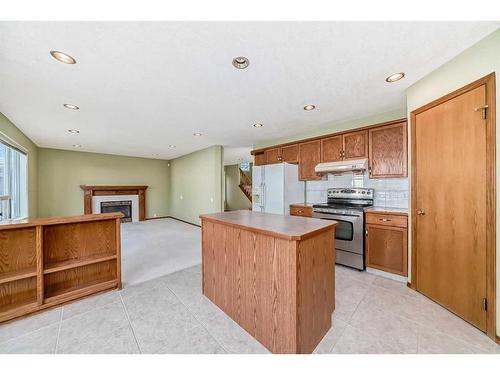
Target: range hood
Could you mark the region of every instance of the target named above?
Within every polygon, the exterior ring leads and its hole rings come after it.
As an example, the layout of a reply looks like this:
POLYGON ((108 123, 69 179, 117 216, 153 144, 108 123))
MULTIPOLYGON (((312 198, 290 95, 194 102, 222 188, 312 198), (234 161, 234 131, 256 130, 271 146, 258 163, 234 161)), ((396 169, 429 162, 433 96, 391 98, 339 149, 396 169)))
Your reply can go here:
POLYGON ((362 159, 348 160, 342 161, 321 163, 316 165, 315 170, 316 173, 340 173, 354 171, 363 171, 367 169, 368 163, 366 158, 362 159))

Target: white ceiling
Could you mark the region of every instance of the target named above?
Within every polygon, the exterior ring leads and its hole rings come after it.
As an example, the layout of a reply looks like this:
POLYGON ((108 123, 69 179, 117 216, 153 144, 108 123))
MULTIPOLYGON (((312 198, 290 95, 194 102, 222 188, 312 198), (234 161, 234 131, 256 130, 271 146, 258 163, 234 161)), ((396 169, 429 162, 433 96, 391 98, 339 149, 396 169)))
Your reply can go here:
POLYGON ((0 22, 0 110, 39 146, 73 150, 72 144, 82 144, 80 151, 169 159, 215 144, 243 150, 262 140, 291 136, 325 124, 397 109, 405 106, 405 88, 499 27, 499 23, 443 22, 399 22, 385 23, 361 22, 0 22), (66 65, 58 62, 49 55, 50 50, 64 51, 77 59, 77 65, 66 65), (236 70, 231 63, 233 58, 242 55, 251 59, 247 70, 236 70), (403 80, 392 84, 385 83, 385 77, 400 70, 407 74, 403 80), (62 103, 77 104, 81 110, 71 111, 63 108, 62 103), (306 113, 302 107, 313 102, 318 108, 306 113), (67 134, 67 128, 81 130, 79 135, 67 134), (263 122, 264 128, 253 128, 254 122, 263 122), (203 132, 203 137, 193 137, 193 132, 203 132))

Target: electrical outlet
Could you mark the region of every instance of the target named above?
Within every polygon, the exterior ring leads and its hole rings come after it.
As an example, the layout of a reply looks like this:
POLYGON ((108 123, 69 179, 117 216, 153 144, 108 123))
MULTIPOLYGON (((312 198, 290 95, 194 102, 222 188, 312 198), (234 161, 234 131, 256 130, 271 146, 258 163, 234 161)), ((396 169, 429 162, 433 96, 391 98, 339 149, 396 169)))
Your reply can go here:
POLYGON ((210 199, 211 204, 212 203, 214 202, 214 198, 212 196, 210 199))
POLYGON ((154 212, 153 217, 157 217, 157 214, 155 213, 154 212))

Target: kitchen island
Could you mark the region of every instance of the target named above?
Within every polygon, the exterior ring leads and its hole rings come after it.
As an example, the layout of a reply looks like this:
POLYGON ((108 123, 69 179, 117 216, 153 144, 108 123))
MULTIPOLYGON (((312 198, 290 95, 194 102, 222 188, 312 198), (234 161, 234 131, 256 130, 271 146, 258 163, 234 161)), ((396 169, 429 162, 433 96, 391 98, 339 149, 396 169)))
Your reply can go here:
POLYGON ((202 224, 202 256, 203 294, 273 353, 311 353, 330 328, 335 299, 334 276, 334 234, 336 222, 302 217, 288 216, 246 211, 234 211, 200 216, 202 224))

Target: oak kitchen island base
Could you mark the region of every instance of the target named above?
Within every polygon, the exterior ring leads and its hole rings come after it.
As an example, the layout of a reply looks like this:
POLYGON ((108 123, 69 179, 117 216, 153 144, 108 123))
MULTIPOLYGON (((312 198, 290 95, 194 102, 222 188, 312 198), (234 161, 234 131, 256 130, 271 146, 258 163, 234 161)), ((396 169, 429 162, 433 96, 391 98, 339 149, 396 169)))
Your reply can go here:
POLYGON ((202 254, 203 294, 273 353, 311 353, 330 328, 335 298, 334 281, 334 238, 335 222, 309 218, 278 215, 246 211, 235 211, 201 216, 202 224, 202 254))

